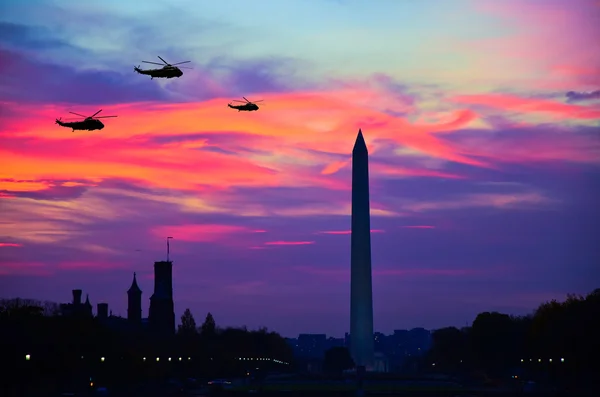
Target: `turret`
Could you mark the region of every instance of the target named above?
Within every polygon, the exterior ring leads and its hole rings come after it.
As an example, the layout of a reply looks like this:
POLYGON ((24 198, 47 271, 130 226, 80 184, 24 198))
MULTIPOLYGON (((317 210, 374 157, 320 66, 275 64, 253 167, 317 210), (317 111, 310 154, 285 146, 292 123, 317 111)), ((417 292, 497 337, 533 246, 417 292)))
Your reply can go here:
POLYGON ((139 287, 137 283, 136 277, 136 273, 134 272, 132 284, 127 292, 128 296, 128 304, 127 317, 129 321, 135 324, 141 324, 142 312, 141 302, 142 300, 142 291, 139 287))

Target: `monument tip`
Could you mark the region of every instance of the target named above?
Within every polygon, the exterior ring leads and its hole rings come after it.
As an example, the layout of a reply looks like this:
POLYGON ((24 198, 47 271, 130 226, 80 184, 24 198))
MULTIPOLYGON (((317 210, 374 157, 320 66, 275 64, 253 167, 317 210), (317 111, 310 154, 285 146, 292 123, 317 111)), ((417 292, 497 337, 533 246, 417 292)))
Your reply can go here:
POLYGON ((358 150, 356 149, 367 151, 367 147, 361 130, 360 128, 355 142, 355 144, 353 150, 354 151, 358 150))

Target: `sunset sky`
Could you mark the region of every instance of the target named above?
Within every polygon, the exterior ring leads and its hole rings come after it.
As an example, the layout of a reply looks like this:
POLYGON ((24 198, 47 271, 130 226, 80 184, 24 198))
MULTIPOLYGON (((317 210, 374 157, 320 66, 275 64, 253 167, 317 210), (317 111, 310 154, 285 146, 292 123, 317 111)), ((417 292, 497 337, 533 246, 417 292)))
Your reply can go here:
POLYGON ((76 287, 89 294, 92 305, 106 301, 115 314, 126 315, 126 293, 135 270, 143 295, 143 314, 146 318, 153 285, 153 261, 166 259, 166 236, 171 236, 176 319, 189 307, 200 324, 209 310, 220 326, 265 326, 286 336, 315 332, 341 337, 349 329, 350 289, 350 153, 360 127, 370 152, 374 319, 376 331, 421 327, 464 326, 483 310, 525 315, 546 299, 564 299, 567 293, 587 293, 600 286, 600 207, 600 98, 596 95, 566 95, 571 91, 588 93, 600 88, 600 2, 596 0, 280 0, 230 1, 2 0, 0 12, 0 298, 18 297, 67 302, 76 287), (132 68, 144 60, 158 62, 158 54, 170 62, 192 61, 180 79, 159 80, 136 74, 132 68), (75 131, 55 125, 55 118, 69 118, 69 111, 90 115, 98 111, 118 118, 106 119, 103 131, 75 131), (240 112, 227 108, 227 103, 242 96, 265 103, 258 112, 240 112))

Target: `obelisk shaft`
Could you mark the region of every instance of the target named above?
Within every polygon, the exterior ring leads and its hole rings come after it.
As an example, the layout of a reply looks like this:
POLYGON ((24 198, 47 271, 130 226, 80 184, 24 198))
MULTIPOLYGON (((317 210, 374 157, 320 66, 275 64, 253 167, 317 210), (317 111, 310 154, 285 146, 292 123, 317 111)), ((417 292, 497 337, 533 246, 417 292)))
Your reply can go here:
POLYGON ((360 129, 352 154, 352 204, 351 227, 351 325, 350 336, 351 354, 356 366, 372 367, 374 356, 372 284, 371 260, 370 221, 369 188, 368 155, 367 147, 360 129))

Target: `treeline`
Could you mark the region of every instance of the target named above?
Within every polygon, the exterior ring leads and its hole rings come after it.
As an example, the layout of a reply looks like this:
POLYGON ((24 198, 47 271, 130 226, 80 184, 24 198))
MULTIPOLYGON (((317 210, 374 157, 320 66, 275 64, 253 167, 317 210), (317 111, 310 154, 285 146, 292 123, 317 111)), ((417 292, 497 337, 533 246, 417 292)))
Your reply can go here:
POLYGON ((564 302, 551 301, 541 304, 533 314, 526 316, 512 316, 495 312, 487 312, 479 314, 470 327, 459 329, 452 327, 439 329, 433 332, 432 337, 433 344, 427 359, 430 370, 458 374, 470 373, 479 370, 492 377, 546 378, 553 380, 572 380, 583 381, 595 378, 600 371, 600 288, 585 296, 569 295, 564 302))
POLYGON ((251 367, 253 373, 258 367, 263 371, 284 371, 290 369, 293 356, 292 350, 279 334, 263 329, 252 331, 242 328, 218 328, 210 312, 202 325, 198 328, 188 308, 182 317, 182 324, 174 335, 169 336, 153 334, 145 330, 129 327, 124 319, 115 323, 103 322, 94 317, 78 316, 60 316, 59 304, 22 299, 0 300, 0 359, 3 370, 1 385, 4 389, 11 384, 33 384, 71 382, 89 383, 90 379, 102 383, 128 383, 179 377, 223 377, 245 375, 251 367), (254 360, 239 360, 246 357, 254 360))

